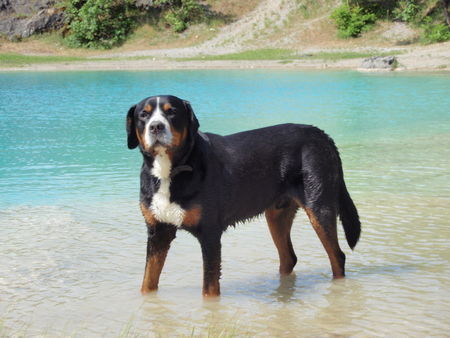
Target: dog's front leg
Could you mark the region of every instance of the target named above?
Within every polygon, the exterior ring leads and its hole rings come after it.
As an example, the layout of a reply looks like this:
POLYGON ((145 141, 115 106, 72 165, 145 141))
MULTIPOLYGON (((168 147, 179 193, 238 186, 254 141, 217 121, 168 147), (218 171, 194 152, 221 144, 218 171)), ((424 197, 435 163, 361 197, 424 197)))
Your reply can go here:
POLYGON ((221 234, 216 234, 204 233, 199 239, 201 245, 203 260, 203 296, 208 297, 220 296, 220 285, 219 281, 221 273, 221 234))
POLYGON ((168 224, 159 223, 148 227, 147 254, 145 272, 141 289, 141 293, 144 294, 153 291, 157 289, 161 272, 171 243, 176 236, 176 227, 168 224))

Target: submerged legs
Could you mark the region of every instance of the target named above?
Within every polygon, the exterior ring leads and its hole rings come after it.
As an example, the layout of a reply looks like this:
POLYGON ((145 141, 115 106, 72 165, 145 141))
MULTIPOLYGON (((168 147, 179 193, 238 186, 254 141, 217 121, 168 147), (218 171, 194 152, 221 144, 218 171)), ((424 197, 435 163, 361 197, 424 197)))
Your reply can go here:
POLYGON ((345 255, 340 249, 338 241, 336 223, 336 213, 323 210, 319 210, 313 211, 313 209, 305 208, 307 214, 313 227, 322 243, 326 251, 330 261, 333 275, 334 278, 343 278, 345 275, 345 255))
POLYGON ((290 274, 295 266, 297 259, 292 244, 290 234, 292 223, 298 208, 292 201, 288 201, 287 204, 281 207, 273 206, 265 211, 265 215, 272 238, 278 251, 280 262, 279 270, 281 274, 290 274))
POLYGON ((172 241, 176 236, 176 227, 166 224, 156 224, 158 225, 148 227, 147 255, 145 271, 144 277, 141 289, 141 293, 145 294, 158 288, 159 278, 165 262, 166 257, 172 241))

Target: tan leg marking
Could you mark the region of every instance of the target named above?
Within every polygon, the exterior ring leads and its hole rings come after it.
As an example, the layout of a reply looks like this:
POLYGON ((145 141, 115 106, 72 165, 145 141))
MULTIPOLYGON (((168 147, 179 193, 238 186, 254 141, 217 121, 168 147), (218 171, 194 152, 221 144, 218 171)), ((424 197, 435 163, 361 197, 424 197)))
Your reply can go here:
POLYGON ((160 275, 164 265, 166 257, 167 257, 168 249, 157 253, 153 255, 147 260, 146 264, 144 277, 141 289, 141 294, 145 294, 149 292, 157 290, 159 282, 160 275))
POLYGON ((312 210, 308 208, 304 208, 309 218, 311 223, 328 255, 330 261, 334 279, 335 278, 343 278, 345 274, 345 256, 341 250, 339 246, 337 234, 336 223, 336 218, 334 218, 333 224, 329 224, 329 227, 325 229, 323 225, 319 222, 316 216, 312 210))
POLYGON ((272 238, 278 251, 280 263, 279 270, 281 274, 290 274, 297 261, 297 259, 292 244, 290 233, 294 217, 298 208, 293 202, 286 208, 280 209, 270 208, 265 211, 265 215, 272 238))
POLYGON ((205 297, 216 297, 220 296, 220 285, 219 280, 215 280, 210 282, 209 283, 206 287, 204 286, 202 291, 202 295, 205 297))

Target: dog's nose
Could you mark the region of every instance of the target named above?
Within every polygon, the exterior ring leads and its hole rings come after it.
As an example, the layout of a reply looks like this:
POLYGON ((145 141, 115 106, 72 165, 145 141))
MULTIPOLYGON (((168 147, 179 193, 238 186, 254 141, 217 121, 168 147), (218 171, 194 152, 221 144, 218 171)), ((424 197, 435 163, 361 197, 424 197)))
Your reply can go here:
POLYGON ((164 131, 165 127, 163 123, 159 121, 155 121, 151 123, 149 127, 150 131, 152 134, 156 134, 160 133, 164 131))

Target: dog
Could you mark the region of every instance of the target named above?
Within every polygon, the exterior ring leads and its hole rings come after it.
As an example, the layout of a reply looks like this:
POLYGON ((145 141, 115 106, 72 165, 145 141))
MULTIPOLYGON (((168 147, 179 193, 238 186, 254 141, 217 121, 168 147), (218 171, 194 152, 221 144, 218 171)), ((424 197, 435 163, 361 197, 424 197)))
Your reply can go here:
POLYGON ((139 148, 144 160, 140 175, 140 206, 148 231, 146 266, 141 291, 145 294, 158 288, 160 275, 171 243, 179 228, 188 231, 200 241, 203 261, 203 296, 220 296, 221 256, 221 234, 229 227, 253 218, 264 213, 275 245, 279 255, 279 272, 283 275, 291 273, 297 261, 290 237, 290 233, 295 214, 299 208, 304 209, 330 260, 333 278, 342 278, 345 274, 345 255, 339 247, 336 224, 338 215, 342 223, 348 244, 352 250, 360 238, 361 227, 357 210, 346 188, 340 156, 332 139, 321 130, 313 126, 297 124, 284 124, 242 132, 226 136, 199 132, 199 123, 189 102, 176 97, 167 95, 147 97, 129 109, 126 119, 127 142, 129 149, 139 148))

